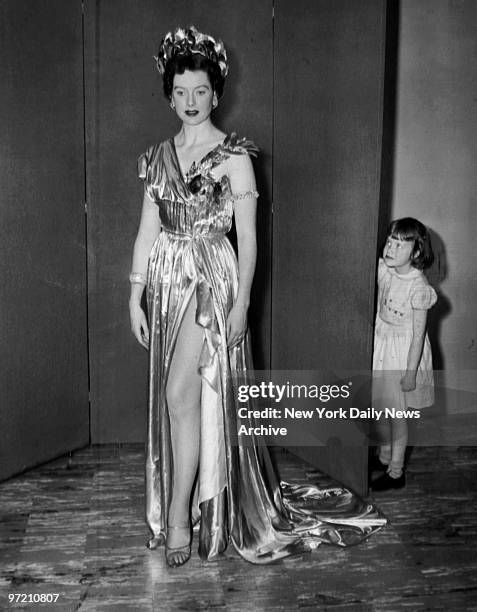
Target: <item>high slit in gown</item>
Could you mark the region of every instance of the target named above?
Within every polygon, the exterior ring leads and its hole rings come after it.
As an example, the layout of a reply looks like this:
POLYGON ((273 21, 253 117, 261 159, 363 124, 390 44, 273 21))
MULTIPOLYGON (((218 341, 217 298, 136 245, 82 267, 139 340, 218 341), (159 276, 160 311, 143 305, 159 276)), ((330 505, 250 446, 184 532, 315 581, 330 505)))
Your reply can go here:
POLYGON ((199 554, 203 560, 213 560, 231 543, 246 560, 256 563, 266 563, 290 554, 310 549, 323 542, 345 546, 359 542, 381 527, 386 521, 373 506, 337 483, 323 487, 306 484, 278 483, 267 448, 262 445, 237 445, 237 432, 240 425, 253 426, 252 420, 238 419, 234 375, 245 376, 252 367, 249 335, 236 347, 228 349, 226 339, 226 320, 238 292, 238 266, 235 253, 226 235, 231 228, 234 200, 227 174, 216 180, 211 171, 231 155, 256 154, 256 148, 252 142, 232 134, 194 165, 185 178, 181 171, 173 138, 151 147, 139 159, 139 176, 143 179, 148 196, 157 204, 162 229, 150 252, 147 280, 147 298, 150 340, 148 427, 146 461, 146 518, 154 538, 165 538, 172 483, 172 449, 166 390, 171 362, 182 319, 193 296, 196 303, 195 321, 203 330, 203 346, 197 367, 202 380, 200 406, 200 447, 198 475, 194 494, 193 517, 199 519, 199 554))

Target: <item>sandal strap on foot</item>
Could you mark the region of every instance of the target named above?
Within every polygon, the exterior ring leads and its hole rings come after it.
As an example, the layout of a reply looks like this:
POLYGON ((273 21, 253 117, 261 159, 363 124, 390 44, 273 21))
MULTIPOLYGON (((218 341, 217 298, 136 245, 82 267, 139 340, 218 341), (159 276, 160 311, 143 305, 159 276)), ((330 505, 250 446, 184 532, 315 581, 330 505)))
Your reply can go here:
POLYGON ((146 545, 148 549, 153 550, 166 543, 165 542, 165 538, 164 534, 161 533, 160 535, 154 536, 150 538, 146 545))
POLYGON ((183 546, 173 548, 166 545, 165 548, 165 556, 166 562, 169 567, 178 567, 183 565, 188 562, 191 556, 191 543, 183 546), (185 559, 176 560, 174 557, 179 554, 185 555, 185 559))

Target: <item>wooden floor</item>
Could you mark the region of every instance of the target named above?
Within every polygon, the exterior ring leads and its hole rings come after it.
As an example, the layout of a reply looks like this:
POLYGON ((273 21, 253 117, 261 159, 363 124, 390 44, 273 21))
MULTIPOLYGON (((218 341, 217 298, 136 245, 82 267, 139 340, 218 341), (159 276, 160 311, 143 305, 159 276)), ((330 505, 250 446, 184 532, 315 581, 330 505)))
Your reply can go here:
MULTIPOLYGON (((204 610, 249 611, 300 610, 366 611, 395 610, 477 610, 477 448, 422 448, 414 450, 408 471, 408 485, 403 491, 375 494, 375 499, 392 524, 361 545, 345 550, 323 545, 312 553, 267 566, 254 566, 242 560, 230 549, 218 563, 202 563, 194 549, 192 560, 184 567, 172 570, 166 567, 162 548, 152 552, 144 548, 148 533, 143 520, 143 451, 141 446, 126 445, 88 448, 0 484, 1 541, 0 610, 52 610, 199 611, 204 610), (8 593, 25 594, 58 593, 58 603, 8 604, 8 593)), ((291 479, 306 468, 283 452, 277 457, 282 477, 291 479)))

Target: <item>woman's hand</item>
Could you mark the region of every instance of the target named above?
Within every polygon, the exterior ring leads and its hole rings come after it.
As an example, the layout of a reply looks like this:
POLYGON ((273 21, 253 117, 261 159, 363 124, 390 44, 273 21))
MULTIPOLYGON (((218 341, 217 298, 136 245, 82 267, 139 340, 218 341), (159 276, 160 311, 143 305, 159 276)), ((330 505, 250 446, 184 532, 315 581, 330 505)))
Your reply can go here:
POLYGON ((231 310, 227 319, 227 344, 229 348, 232 348, 240 343, 243 339, 247 330, 247 308, 243 305, 236 303, 231 310))
POLYGON ((130 310, 131 330, 138 341, 144 348, 149 349, 149 330, 145 313, 137 301, 132 301, 129 306, 130 310))
POLYGON ((416 386, 416 372, 412 371, 406 371, 400 382, 402 391, 407 392, 415 390, 416 386))

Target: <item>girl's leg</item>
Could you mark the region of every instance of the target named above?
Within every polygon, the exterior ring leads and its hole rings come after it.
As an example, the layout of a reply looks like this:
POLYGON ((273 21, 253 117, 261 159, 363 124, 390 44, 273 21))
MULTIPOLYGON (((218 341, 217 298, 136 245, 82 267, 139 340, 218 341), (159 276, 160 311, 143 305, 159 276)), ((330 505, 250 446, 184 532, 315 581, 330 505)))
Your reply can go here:
POLYGON ((408 426, 406 418, 396 418, 392 419, 391 429, 392 431, 392 449, 388 472, 391 477, 398 478, 402 475, 403 471, 405 455, 408 439, 408 426))
MULTIPOLYGON (((190 541, 190 511, 191 493, 198 466, 200 435, 200 407, 201 379, 198 373, 198 364, 203 342, 203 328, 195 323, 196 301, 194 293, 182 320, 172 359, 166 391, 170 421, 173 462, 173 479, 171 500, 168 512, 168 526, 183 529, 168 529, 167 534, 167 544, 169 548, 176 548, 187 545, 190 541)), ((183 552, 176 552, 177 565, 186 560, 187 554, 183 552)))
POLYGON ((391 458, 391 450, 392 430, 391 421, 387 418, 382 418, 375 421, 375 428, 378 439, 378 456, 380 461, 385 465, 389 465, 391 458))
POLYGON ((391 421, 391 459, 387 471, 371 483, 372 490, 377 491, 383 491, 391 489, 398 489, 405 486, 405 476, 403 472, 404 460, 408 436, 408 428, 406 418, 393 418, 391 421))
MULTIPOLYGON (((393 404, 393 398, 395 391, 395 384, 393 372, 378 370, 373 373, 373 380, 372 395, 373 407, 384 412, 384 408, 393 404)), ((392 437, 391 422, 384 414, 373 423, 374 428, 374 432, 377 436, 378 456, 381 463, 385 465, 389 465, 391 458, 391 441, 392 437)))

